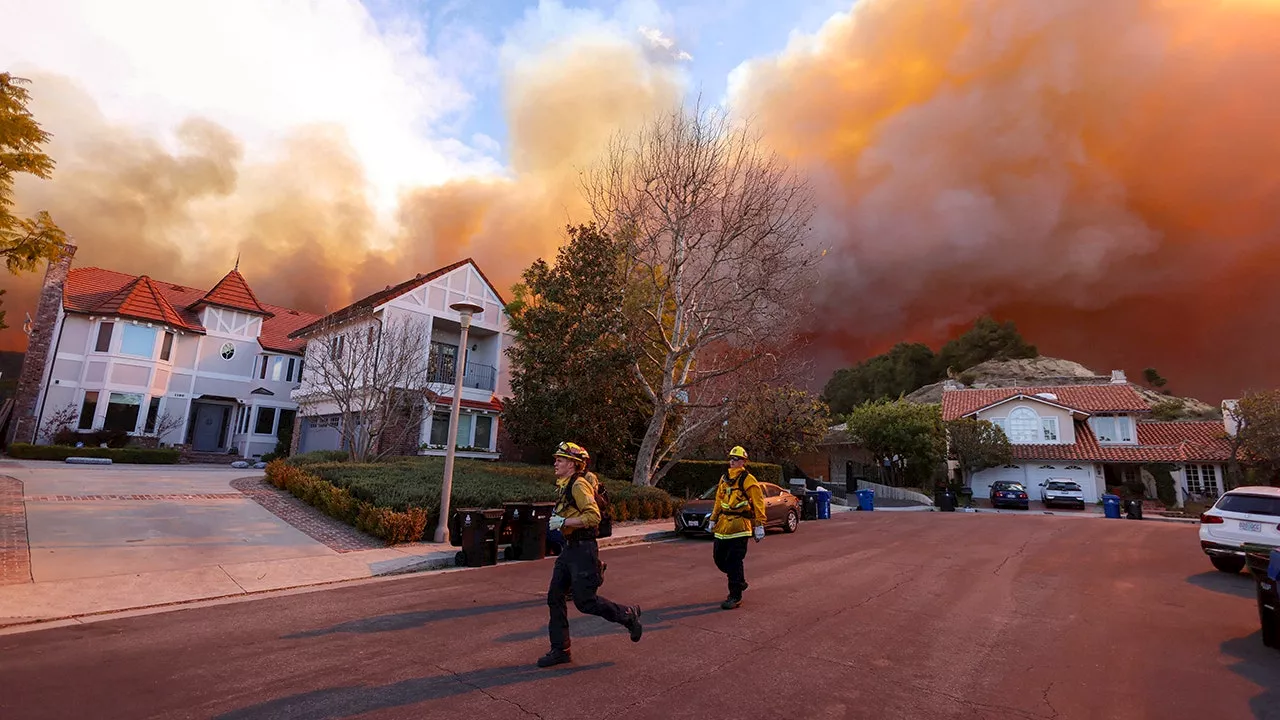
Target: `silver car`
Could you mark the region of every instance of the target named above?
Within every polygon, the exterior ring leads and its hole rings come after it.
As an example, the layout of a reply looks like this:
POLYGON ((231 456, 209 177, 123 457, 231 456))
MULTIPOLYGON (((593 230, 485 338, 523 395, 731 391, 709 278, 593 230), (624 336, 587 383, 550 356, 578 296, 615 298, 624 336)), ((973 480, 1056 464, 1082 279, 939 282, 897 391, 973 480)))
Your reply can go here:
POLYGON ((1083 490, 1079 484, 1070 480, 1050 479, 1041 484, 1041 499, 1046 507, 1054 505, 1069 505, 1083 508, 1085 504, 1083 490))

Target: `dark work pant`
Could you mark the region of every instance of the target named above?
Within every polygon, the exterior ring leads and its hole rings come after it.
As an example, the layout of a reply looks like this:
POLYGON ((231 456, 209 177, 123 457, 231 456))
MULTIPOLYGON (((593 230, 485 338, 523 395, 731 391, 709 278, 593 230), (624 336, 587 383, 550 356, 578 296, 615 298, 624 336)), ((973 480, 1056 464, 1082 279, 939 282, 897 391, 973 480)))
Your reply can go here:
POLYGON ((569 624, 567 609, 567 598, 571 590, 575 607, 583 614, 599 616, 610 622, 621 624, 627 619, 627 609, 596 594, 600 581, 597 541, 592 538, 567 544, 556 560, 547 597, 547 602, 550 610, 549 631, 551 648, 567 651, 570 647, 569 624))
POLYGON ((749 536, 729 539, 714 539, 713 554, 715 563, 718 569, 727 575, 729 595, 740 598, 747 585, 745 579, 744 560, 747 553, 749 536))

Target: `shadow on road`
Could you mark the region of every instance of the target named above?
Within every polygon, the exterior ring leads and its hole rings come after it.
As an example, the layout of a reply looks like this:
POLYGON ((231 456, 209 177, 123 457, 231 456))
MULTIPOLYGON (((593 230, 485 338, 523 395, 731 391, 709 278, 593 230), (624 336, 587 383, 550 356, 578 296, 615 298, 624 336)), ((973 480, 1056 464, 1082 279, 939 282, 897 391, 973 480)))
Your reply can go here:
POLYGON ((283 636, 282 639, 293 639, 310 638, 339 633, 366 634, 397 631, 420 627, 436 622, 496 613, 519 610, 527 610, 537 607, 545 607, 545 600, 527 600, 508 603, 401 613, 365 618, 349 621, 327 628, 305 631, 283 636))
POLYGON ((561 677, 612 666, 610 662, 557 669, 541 669, 529 664, 411 679, 380 686, 342 687, 306 692, 239 709, 217 716, 218 720, 261 720, 287 717, 291 720, 335 720, 386 709, 410 706, 421 702, 446 698, 494 688, 553 677, 561 677))
MULTIPOLYGON (((717 604, 701 603, 655 608, 644 608, 642 618, 645 635, 672 628, 672 622, 683 619, 723 612, 717 604)), ((605 636, 623 632, 620 626, 593 616, 576 616, 571 614, 571 634, 573 638, 605 636)), ((533 630, 511 633, 496 638, 496 642, 507 643, 523 642, 545 637, 547 633, 544 616, 544 624, 533 630)))
POLYGON ((1280 650, 1263 646, 1260 630, 1248 636, 1227 641, 1221 645, 1222 653, 1240 661, 1231 665, 1232 671, 1240 675, 1256 685, 1262 688, 1262 693, 1250 699, 1250 707, 1256 720, 1280 720, 1280 650))
POLYGON ((1256 586, 1254 580, 1248 574, 1238 574, 1232 575, 1215 570, 1190 576, 1186 579, 1188 583, 1204 589, 1252 600, 1256 600, 1256 586))

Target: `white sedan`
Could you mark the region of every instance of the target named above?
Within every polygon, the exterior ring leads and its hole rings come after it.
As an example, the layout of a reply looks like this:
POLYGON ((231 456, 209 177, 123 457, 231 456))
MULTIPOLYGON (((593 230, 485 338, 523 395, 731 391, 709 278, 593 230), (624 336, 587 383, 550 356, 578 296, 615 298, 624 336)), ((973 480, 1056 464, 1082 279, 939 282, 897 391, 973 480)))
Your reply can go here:
POLYGON ((1238 573, 1245 567, 1246 559, 1243 548, 1245 544, 1280 547, 1280 488, 1263 486, 1250 486, 1233 489, 1221 496, 1213 506, 1200 516, 1199 535, 1202 549, 1217 569, 1229 573, 1238 573))

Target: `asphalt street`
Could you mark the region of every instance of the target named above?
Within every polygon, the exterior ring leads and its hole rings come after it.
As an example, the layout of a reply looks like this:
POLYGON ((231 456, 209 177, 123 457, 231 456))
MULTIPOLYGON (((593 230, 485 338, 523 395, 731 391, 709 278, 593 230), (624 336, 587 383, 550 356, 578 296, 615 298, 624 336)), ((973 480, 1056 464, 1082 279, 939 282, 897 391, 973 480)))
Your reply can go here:
POLYGON ((1198 550, 1194 525, 1058 517, 924 513, 848 513, 829 521, 803 523, 795 535, 772 534, 748 551, 746 603, 736 611, 719 610, 725 583, 712 564, 709 541, 689 540, 607 550, 608 573, 602 596, 644 607, 645 636, 634 645, 622 629, 571 611, 574 664, 541 671, 533 663, 547 649, 545 591, 552 560, 367 582, 324 590, 0 636, 0 716, 3 720, 186 718, 252 719, 536 717, 551 719, 786 718, 1280 718, 1280 652, 1262 646, 1252 580, 1215 572, 1198 550))

